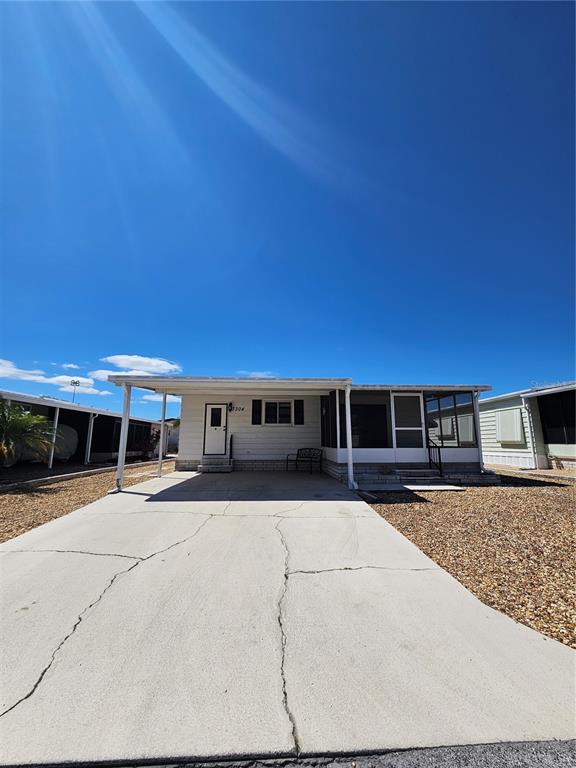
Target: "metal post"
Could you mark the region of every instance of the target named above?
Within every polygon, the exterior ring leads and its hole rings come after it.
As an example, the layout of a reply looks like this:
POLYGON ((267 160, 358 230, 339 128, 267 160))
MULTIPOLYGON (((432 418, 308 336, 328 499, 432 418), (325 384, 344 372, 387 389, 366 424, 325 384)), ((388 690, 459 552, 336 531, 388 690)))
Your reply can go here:
POLYGON ((474 419, 479 460, 481 472, 485 472, 485 468, 483 460, 482 443, 481 438, 480 423, 479 400, 479 394, 477 391, 473 393, 473 403, 474 419))
POLYGON ((94 420, 97 418, 98 414, 91 413, 90 416, 86 445, 84 463, 87 466, 90 462, 90 458, 92 441, 93 433, 94 420))
POLYGON ((164 449, 165 416, 166 414, 166 403, 167 395, 164 391, 162 402, 162 410, 160 432, 160 436, 158 446, 158 469, 157 473, 158 477, 162 477, 162 464, 164 449))
POLYGON ((131 388, 130 384, 124 384, 124 398, 122 419, 119 446, 116 479, 116 487, 119 492, 122 488, 123 477, 129 427, 131 388))
POLYGON ((52 439, 49 452, 48 467, 50 470, 53 466, 53 462, 55 450, 55 445, 56 441, 59 416, 60 409, 58 406, 55 410, 55 413, 53 423, 53 430, 52 439))
POLYGON ((358 488, 354 480, 353 467, 352 429, 351 422, 351 392, 350 385, 347 385, 345 391, 345 419, 346 425, 347 447, 348 480, 348 487, 352 489, 358 488))
POLYGON ((339 397, 339 391, 337 388, 335 391, 336 422, 336 444, 337 442, 336 448, 340 450, 340 420, 339 397))

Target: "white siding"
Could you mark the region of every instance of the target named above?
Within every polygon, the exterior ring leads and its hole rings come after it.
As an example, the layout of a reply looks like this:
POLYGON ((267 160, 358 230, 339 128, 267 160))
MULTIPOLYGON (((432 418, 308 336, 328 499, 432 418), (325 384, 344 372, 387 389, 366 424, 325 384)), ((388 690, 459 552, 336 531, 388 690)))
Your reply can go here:
POLYGON ((486 464, 515 466, 525 468, 534 468, 533 441, 529 415, 523 405, 521 397, 515 396, 501 401, 483 404, 480 399, 479 406, 483 459, 486 464), (519 414, 517 441, 510 443, 498 441, 497 422, 499 413, 504 413, 508 416, 514 413, 519 414))
POLYGON ((233 434, 233 457, 238 460, 284 460, 287 454, 296 452, 300 447, 320 447, 320 395, 304 395, 298 392, 272 392, 260 393, 256 392, 250 395, 218 394, 213 396, 203 395, 186 395, 182 397, 179 453, 178 459, 194 461, 202 459, 205 403, 232 402, 234 407, 245 409, 228 413, 228 435, 233 434), (252 399, 271 400, 289 400, 300 399, 304 401, 304 425, 251 425, 252 399))

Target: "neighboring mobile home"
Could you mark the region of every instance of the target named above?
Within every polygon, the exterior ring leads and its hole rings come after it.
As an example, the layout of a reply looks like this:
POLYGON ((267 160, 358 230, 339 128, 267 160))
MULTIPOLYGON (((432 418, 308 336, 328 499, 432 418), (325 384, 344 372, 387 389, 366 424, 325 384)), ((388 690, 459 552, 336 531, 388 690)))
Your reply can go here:
MULTIPOLYGON (((427 472, 431 470, 445 476, 479 476, 482 470, 478 420, 478 394, 491 388, 481 385, 356 385, 348 378, 322 379, 226 378, 133 376, 115 375, 108 379, 125 390, 124 420, 128 419, 131 387, 138 387, 161 393, 181 396, 182 401, 177 469, 209 471, 285 470, 287 456, 302 448, 322 448, 322 470, 354 487, 358 476, 377 478, 400 471, 427 472)), ((119 461, 118 485, 122 483, 122 467, 119 461)))
POLYGON ((576 465, 575 411, 576 382, 569 382, 551 386, 537 387, 479 400, 481 437, 483 449, 483 459, 486 464, 515 466, 526 469, 541 468, 564 468, 576 465))
MULTIPOLYGON (((54 461, 66 461, 72 464, 87 464, 111 461, 118 457, 121 425, 121 415, 116 413, 55 398, 31 395, 9 391, 0 391, 0 398, 15 406, 20 406, 34 414, 44 416, 52 422, 55 432, 67 437, 65 447, 56 439, 47 457, 48 464, 51 468, 54 461)), ((149 443, 151 433, 159 431, 160 425, 159 421, 135 417, 131 417, 127 437, 126 456, 131 459, 142 458, 144 446, 149 443)))

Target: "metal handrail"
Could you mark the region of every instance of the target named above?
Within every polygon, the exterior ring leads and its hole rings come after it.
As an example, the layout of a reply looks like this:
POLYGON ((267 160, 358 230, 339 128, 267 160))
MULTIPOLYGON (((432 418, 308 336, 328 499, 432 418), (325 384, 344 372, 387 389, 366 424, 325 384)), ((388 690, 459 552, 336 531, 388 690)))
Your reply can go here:
POLYGON ((233 459, 233 434, 230 434, 229 445, 229 465, 232 465, 233 459))
POLYGON ((436 443, 429 437, 428 442, 429 468, 435 467, 437 468, 441 476, 443 476, 443 471, 441 451, 441 446, 436 443))

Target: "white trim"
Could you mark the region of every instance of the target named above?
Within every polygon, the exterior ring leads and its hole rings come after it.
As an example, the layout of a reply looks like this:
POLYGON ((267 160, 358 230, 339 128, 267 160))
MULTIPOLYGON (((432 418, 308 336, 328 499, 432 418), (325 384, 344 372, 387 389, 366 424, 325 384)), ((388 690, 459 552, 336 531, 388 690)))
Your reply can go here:
POLYGON ((161 419, 160 434, 158 444, 158 463, 157 476, 160 477, 162 476, 162 465, 164 450, 164 438, 165 426, 166 406, 167 394, 163 392, 161 419))
POLYGON ((479 398, 479 393, 473 393, 473 406, 474 422, 476 442, 476 447, 478 454, 478 459, 480 466, 481 472, 485 471, 483 456, 482 445, 480 421, 479 398))
POLYGON ((351 412, 351 396, 350 385, 347 385, 345 391, 345 418, 346 424, 347 446, 346 450, 347 454, 348 482, 348 488, 356 490, 357 486, 354 480, 353 454, 352 441, 351 412))
POLYGON ((520 396, 524 398, 530 398, 567 391, 569 391, 576 388, 576 382, 566 382, 553 386, 538 388, 537 387, 529 389, 521 390, 494 396, 480 400, 480 404, 489 403, 520 396))
POLYGON ((140 376, 110 375, 108 381, 117 385, 127 384, 152 391, 169 393, 179 395, 197 393, 207 393, 219 391, 243 391, 284 389, 301 390, 323 390, 327 393, 334 389, 351 386, 355 390, 381 390, 414 392, 431 391, 488 391, 492 388, 488 385, 410 384, 362 384, 352 385, 351 378, 258 378, 212 377, 140 376))

